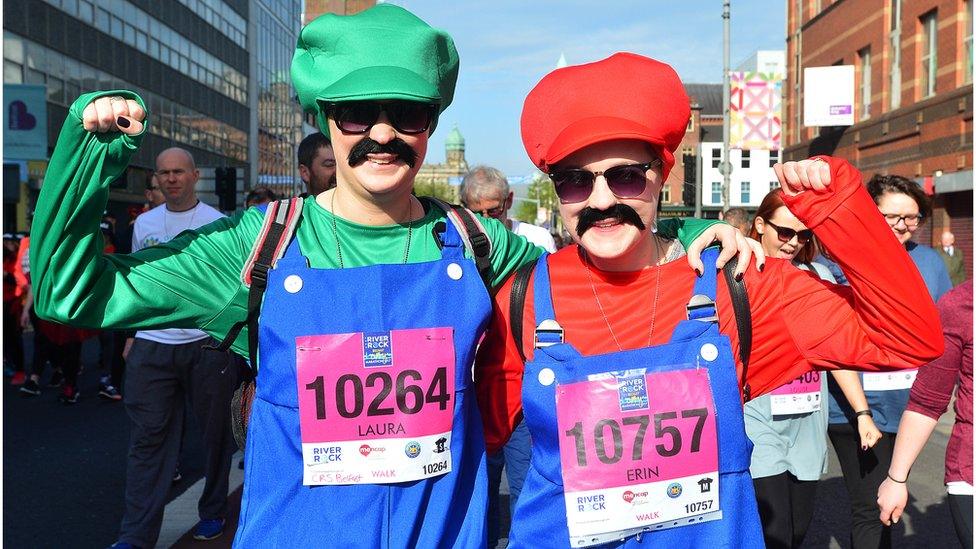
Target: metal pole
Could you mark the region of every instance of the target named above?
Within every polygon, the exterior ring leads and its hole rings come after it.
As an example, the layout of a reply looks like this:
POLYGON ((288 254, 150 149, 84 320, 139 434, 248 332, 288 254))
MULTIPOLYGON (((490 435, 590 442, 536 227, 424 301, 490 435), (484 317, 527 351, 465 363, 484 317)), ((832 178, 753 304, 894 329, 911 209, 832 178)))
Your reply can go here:
POLYGON ((720 171, 723 176, 722 193, 722 212, 728 211, 730 205, 731 169, 729 147, 730 149, 730 79, 729 75, 730 67, 730 0, 724 0, 723 5, 723 54, 724 58, 723 65, 723 158, 720 167, 720 171))
POLYGON ((697 147, 696 156, 696 166, 695 195, 695 211, 694 218, 702 218, 702 198, 703 172, 702 148, 700 142, 697 147))
POLYGON ((245 182, 245 193, 257 186, 260 161, 259 155, 258 118, 259 113, 258 86, 258 67, 257 56, 259 55, 257 34, 258 30, 259 7, 255 0, 250 0, 248 5, 249 15, 247 25, 248 77, 247 88, 249 118, 247 148, 248 146, 248 176, 245 182))

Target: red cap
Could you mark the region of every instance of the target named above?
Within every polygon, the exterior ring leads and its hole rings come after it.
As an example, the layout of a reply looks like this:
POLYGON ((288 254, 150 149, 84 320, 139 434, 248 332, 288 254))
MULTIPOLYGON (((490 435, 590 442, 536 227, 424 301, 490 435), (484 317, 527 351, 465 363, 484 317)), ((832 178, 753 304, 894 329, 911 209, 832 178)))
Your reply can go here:
POLYGON ((667 177, 674 162, 674 153, 685 134, 690 114, 690 103, 677 73, 668 65, 649 58, 631 53, 617 53, 601 61, 558 69, 545 76, 529 93, 524 103, 521 122, 523 144, 532 162, 543 171, 548 171, 551 165, 587 146, 600 142, 619 139, 633 139, 648 142, 660 153, 663 164, 663 177, 667 177))

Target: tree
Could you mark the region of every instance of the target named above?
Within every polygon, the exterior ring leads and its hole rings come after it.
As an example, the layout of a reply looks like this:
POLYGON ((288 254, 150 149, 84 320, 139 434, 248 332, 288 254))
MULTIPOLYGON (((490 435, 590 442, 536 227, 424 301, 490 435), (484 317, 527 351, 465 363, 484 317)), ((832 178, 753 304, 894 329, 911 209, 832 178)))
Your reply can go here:
POLYGON ((537 222, 537 216, 538 208, 545 208, 549 214, 547 219, 554 225, 549 227, 550 231, 554 229, 561 230, 562 226, 561 220, 558 215, 558 209, 559 201, 551 181, 546 174, 539 172, 533 178, 528 188, 527 199, 520 200, 513 217, 521 221, 534 224, 537 222))
POLYGON ((456 189, 451 185, 445 182, 441 182, 430 179, 422 180, 418 178, 414 184, 414 194, 417 196, 428 196, 440 199, 448 203, 456 203, 458 199, 456 189))

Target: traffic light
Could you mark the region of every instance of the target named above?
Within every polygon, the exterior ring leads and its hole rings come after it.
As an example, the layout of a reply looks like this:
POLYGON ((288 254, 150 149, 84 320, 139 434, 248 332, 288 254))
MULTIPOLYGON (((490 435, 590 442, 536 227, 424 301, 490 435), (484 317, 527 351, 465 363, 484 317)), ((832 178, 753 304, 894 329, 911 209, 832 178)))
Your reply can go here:
POLYGON ((683 154, 684 176, 684 180, 682 188, 682 201, 685 206, 695 207, 696 203, 697 171, 697 159, 695 155, 689 154, 683 154))
POLYGON ((215 170, 215 194, 217 195, 219 203, 219 209, 223 211, 232 211, 237 209, 237 185, 236 168, 232 167, 217 167, 215 170))

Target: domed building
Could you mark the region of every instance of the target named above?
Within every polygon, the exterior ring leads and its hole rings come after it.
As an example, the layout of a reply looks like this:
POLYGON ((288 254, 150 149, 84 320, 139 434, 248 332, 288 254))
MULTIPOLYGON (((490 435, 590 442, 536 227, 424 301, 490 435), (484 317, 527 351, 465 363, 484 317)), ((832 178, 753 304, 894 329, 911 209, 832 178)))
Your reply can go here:
POLYGON ((458 199, 457 188, 461 178, 469 169, 465 156, 465 140, 455 124, 445 141, 445 162, 437 164, 423 164, 416 177, 414 186, 415 194, 433 196, 455 203, 458 199))

